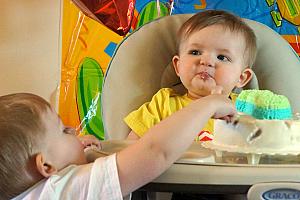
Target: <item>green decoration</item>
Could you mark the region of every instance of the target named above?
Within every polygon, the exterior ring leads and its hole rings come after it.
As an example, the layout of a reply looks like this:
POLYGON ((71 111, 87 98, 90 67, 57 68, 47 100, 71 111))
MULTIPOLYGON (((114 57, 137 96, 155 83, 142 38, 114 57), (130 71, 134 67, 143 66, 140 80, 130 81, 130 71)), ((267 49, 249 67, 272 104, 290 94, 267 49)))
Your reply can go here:
POLYGON ((169 11, 166 5, 160 2, 159 4, 160 6, 160 16, 158 16, 157 4, 156 1, 151 1, 146 5, 140 13, 139 17, 138 18, 138 22, 137 27, 139 27, 159 17, 165 16, 169 15, 169 11))
POLYGON ((104 76, 101 67, 97 61, 91 58, 84 58, 79 67, 77 79, 77 103, 81 125, 82 131, 85 133, 91 134, 104 141, 104 131, 101 110, 101 103, 102 85, 104 76))

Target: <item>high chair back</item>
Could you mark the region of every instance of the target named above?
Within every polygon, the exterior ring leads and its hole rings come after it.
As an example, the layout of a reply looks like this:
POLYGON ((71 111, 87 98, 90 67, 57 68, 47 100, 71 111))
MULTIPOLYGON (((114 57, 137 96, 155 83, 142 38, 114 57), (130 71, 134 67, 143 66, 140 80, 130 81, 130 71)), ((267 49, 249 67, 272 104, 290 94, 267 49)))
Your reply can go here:
MULTIPOLYGON (((176 49, 176 34, 178 29, 192 14, 185 14, 183 15, 175 15, 161 18, 143 26, 125 38, 117 48, 106 73, 102 92, 102 108, 106 139, 125 139, 130 130, 122 120, 127 114, 141 106, 144 102, 150 101, 152 96, 162 87, 173 87, 176 83, 180 82, 173 69, 171 61, 176 49)), ((298 56, 284 39, 277 33, 265 25, 254 21, 245 19, 246 23, 252 27, 257 37, 258 49, 258 54, 253 69, 256 75, 246 87, 257 89, 266 89, 271 90, 276 93, 285 95, 289 98, 294 112, 300 111, 300 61, 298 56)), ((181 87, 175 89, 181 90, 181 87)))

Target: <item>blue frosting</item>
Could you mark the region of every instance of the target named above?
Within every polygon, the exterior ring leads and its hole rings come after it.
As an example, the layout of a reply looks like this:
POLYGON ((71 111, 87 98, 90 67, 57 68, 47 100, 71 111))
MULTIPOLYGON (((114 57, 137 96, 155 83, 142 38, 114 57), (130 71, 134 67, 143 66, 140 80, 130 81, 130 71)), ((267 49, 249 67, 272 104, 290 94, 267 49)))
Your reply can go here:
POLYGON ((266 108, 262 108, 258 107, 255 105, 254 104, 243 101, 241 101, 237 99, 236 102, 236 109, 240 112, 242 112, 252 116, 258 119, 288 119, 292 118, 292 111, 290 107, 288 108, 274 109, 266 108))

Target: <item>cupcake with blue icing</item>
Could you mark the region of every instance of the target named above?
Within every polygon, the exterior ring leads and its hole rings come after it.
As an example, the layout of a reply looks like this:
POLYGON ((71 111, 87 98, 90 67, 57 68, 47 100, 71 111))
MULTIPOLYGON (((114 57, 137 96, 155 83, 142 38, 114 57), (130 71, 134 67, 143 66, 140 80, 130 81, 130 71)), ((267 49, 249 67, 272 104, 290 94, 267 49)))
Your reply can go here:
POLYGON ((292 110, 288 98, 283 95, 279 95, 272 92, 268 90, 243 90, 239 95, 236 100, 236 107, 238 111, 252 116, 257 119, 270 119, 268 120, 276 119, 283 120, 292 118, 292 110))

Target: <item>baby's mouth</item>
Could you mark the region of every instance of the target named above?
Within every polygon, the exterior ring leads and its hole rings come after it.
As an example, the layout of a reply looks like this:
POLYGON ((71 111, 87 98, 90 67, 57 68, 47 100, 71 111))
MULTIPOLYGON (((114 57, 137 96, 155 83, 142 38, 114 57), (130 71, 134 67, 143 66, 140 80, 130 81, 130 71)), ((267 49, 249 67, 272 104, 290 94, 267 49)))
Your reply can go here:
POLYGON ((201 79, 204 80, 204 81, 210 79, 208 78, 212 78, 210 74, 206 72, 204 72, 204 71, 199 73, 196 75, 200 76, 201 79))

